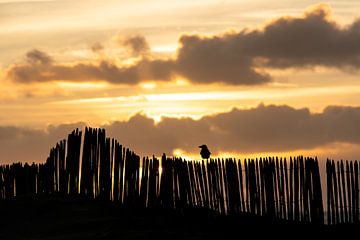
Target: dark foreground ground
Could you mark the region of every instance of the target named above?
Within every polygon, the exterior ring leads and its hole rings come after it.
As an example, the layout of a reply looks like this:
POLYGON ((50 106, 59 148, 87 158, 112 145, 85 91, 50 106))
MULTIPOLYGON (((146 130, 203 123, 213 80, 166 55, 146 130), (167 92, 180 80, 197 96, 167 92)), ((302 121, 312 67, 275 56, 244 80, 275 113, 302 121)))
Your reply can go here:
POLYGON ((270 239, 293 239, 318 237, 343 238, 347 236, 357 237, 360 232, 360 226, 356 225, 329 226, 315 226, 303 224, 297 224, 286 222, 271 223, 265 219, 248 216, 221 216, 203 209, 188 209, 181 211, 159 210, 126 211, 107 203, 93 201, 75 200, 70 201, 57 198, 40 198, 35 200, 24 200, 4 201, 0 202, 0 239, 248 239, 261 237, 270 239))

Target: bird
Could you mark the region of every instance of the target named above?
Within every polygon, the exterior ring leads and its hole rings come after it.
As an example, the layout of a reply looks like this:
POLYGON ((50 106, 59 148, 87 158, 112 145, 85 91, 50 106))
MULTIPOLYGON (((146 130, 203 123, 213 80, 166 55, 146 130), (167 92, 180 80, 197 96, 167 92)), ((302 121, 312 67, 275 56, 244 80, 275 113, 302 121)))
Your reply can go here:
POLYGON ((207 145, 200 145, 199 148, 201 148, 200 154, 203 159, 206 159, 210 158, 211 153, 208 148, 207 145))

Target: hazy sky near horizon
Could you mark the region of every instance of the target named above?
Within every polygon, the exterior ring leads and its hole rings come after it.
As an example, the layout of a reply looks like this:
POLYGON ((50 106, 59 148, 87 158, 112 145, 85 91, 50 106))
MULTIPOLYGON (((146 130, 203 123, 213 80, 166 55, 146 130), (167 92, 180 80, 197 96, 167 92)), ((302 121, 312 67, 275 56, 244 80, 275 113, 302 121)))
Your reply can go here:
POLYGON ((43 161, 53 145, 75 127, 88 125, 107 128, 112 136, 141 154, 158 155, 162 153, 196 156, 200 144, 207 143, 215 155, 252 156, 270 154, 299 154, 338 158, 356 159, 360 154, 360 72, 360 0, 335 0, 323 2, 308 0, 279 0, 270 2, 263 0, 202 0, 184 1, 146 0, 131 1, 127 0, 20 0, 0 0, 0 143, 0 163, 16 161, 43 161))

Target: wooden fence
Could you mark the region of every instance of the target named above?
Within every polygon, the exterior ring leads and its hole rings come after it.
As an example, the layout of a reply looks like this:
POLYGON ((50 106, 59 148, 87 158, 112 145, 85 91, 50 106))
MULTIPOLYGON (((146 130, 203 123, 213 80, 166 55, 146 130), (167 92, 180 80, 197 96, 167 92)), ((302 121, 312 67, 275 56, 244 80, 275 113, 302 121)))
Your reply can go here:
POLYGON ((359 223, 360 218, 359 211, 359 165, 357 161, 354 162, 350 161, 340 161, 336 162, 332 160, 327 160, 326 166, 327 178, 327 216, 329 224, 338 224, 359 223))
MULTIPOLYGON (((18 196, 31 196, 35 194, 47 195, 56 193, 70 196, 79 195, 93 199, 99 199, 112 201, 120 206, 128 208, 161 208, 182 209, 186 207, 204 207, 226 215, 247 214, 299 222, 324 224, 324 216, 321 183, 317 159, 300 157, 286 159, 270 157, 255 159, 246 159, 242 161, 233 159, 212 159, 197 161, 189 161, 179 158, 169 158, 164 155, 159 159, 155 157, 147 157, 141 158, 133 152, 123 146, 116 140, 107 138, 103 129, 86 128, 83 137, 82 132, 77 129, 68 135, 68 139, 60 141, 55 147, 51 149, 49 157, 44 164, 34 164, 30 165, 18 163, 0 167, 0 199, 11 199, 18 196)), ((355 169, 351 162, 350 167, 351 176, 358 176, 357 163, 355 169)), ((346 217, 343 219, 353 219, 360 214, 357 210, 351 218, 346 217)), ((336 210, 340 207, 330 207, 329 213, 336 210)), ((358 184, 357 179, 351 186, 357 188, 358 184)), ((332 196, 337 193, 336 189, 329 194, 332 196)), ((355 200, 353 207, 360 202, 355 200)), ((344 197, 344 204, 339 206, 346 206, 344 197)), ((359 199, 357 194, 354 199, 359 199)))

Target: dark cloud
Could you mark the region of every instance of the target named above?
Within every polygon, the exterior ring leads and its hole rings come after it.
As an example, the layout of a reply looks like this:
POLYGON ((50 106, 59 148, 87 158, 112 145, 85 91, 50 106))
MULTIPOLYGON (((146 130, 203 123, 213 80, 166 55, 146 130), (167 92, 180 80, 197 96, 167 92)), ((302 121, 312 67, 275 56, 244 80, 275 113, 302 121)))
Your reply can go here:
POLYGON ((49 126, 46 130, 42 130, 26 128, 10 126, 0 126, 0 164, 20 161, 25 162, 41 162, 45 161, 51 147, 55 146, 57 142, 67 137, 67 136, 74 128, 86 126, 82 122, 77 124, 67 124, 55 126, 49 126))
POLYGON ((181 47, 178 51, 178 55, 176 61, 176 72, 195 83, 210 83, 219 82, 229 84, 253 85, 265 83, 270 81, 270 76, 257 70, 255 70, 253 60, 252 58, 243 54, 239 49, 238 43, 232 41, 233 37, 232 35, 208 38, 204 38, 195 35, 193 36, 183 36, 180 40, 181 47))
MULTIPOLYGON (((120 83, 135 84, 142 81, 151 80, 167 81, 172 79, 172 76, 180 75, 195 83, 221 83, 237 85, 255 85, 269 82, 272 78, 263 70, 267 68, 283 69, 290 68, 305 68, 319 66, 332 67, 344 70, 356 70, 360 65, 360 19, 347 26, 341 26, 330 17, 328 7, 320 5, 299 17, 285 17, 279 18, 259 29, 253 30, 244 30, 240 32, 230 32, 222 35, 207 37, 196 35, 185 35, 180 38, 180 47, 175 58, 167 60, 152 59, 147 57, 130 67, 121 67, 104 61, 99 64, 78 64, 71 66, 56 64, 39 65, 32 62, 24 65, 15 65, 8 71, 8 76, 16 81, 23 82, 61 80, 79 81, 86 80, 104 80, 113 83, 120 83)), ((145 39, 139 35, 122 40, 122 44, 128 47, 136 55, 144 55, 149 51, 149 47, 145 39)), ((44 63, 41 57, 36 57, 40 52, 33 58, 36 62, 44 63)))
POLYGON ((256 108, 245 110, 234 109, 229 112, 204 117, 198 121, 188 118, 179 119, 171 118, 164 118, 157 126, 152 119, 137 114, 127 122, 117 122, 107 127, 110 133, 128 145, 132 146, 140 152, 150 154, 154 153, 159 154, 163 151, 170 153, 176 148, 180 148, 189 152, 194 152, 199 144, 206 143, 215 152, 223 151, 248 153, 257 152, 266 152, 287 151, 303 149, 310 149, 332 143, 339 142, 360 144, 359 130, 360 108, 346 107, 327 107, 322 114, 311 114, 308 109, 295 109, 288 106, 265 106, 261 105, 256 108))
POLYGON ((143 60, 134 66, 126 67, 119 67, 113 63, 108 61, 102 61, 98 64, 77 64, 70 66, 52 64, 48 65, 21 65, 11 68, 8 72, 8 76, 15 81, 23 83, 52 81, 57 80, 61 80, 78 82, 87 81, 107 81, 116 84, 136 84, 145 79, 152 80, 150 79, 159 80, 157 79, 167 80, 171 79, 171 71, 168 70, 172 68, 172 62, 170 61, 155 60, 151 61, 143 60))
POLYGON ((324 5, 320 5, 305 13, 304 17, 296 18, 286 17, 280 18, 265 26, 263 30, 257 30, 249 32, 242 32, 236 36, 238 43, 242 45, 242 49, 245 54, 254 58, 259 57, 264 58, 268 62, 265 66, 273 68, 281 68, 298 67, 296 68, 319 66, 334 67, 344 69, 349 68, 356 68, 360 66, 360 20, 356 20, 350 25, 343 27, 331 19, 329 8, 324 5))
POLYGON ((126 38, 120 39, 119 42, 121 45, 127 47, 130 51, 132 55, 137 56, 144 56, 150 53, 150 48, 144 36, 136 35, 137 36, 133 36, 126 38))
POLYGON ((96 53, 101 51, 104 50, 104 46, 99 42, 95 42, 92 46, 91 44, 91 47, 90 47, 92 51, 96 53))
POLYGON ((46 53, 37 49, 32 49, 34 50, 29 51, 26 55, 27 62, 32 65, 40 64, 41 65, 47 65, 52 63, 53 61, 53 59, 46 53))
MULTIPOLYGON (((330 144, 348 143, 353 144, 360 144, 360 124, 360 107, 349 107, 335 106, 326 108, 322 113, 312 113, 307 109, 295 109, 289 106, 259 105, 258 107, 246 110, 233 109, 233 111, 206 116, 198 120, 187 118, 164 118, 156 125, 154 120, 138 113, 127 121, 120 121, 102 126, 107 129, 108 135, 117 139, 123 144, 142 155, 160 155, 164 152, 170 154, 176 149, 182 149, 188 152, 198 152, 197 146, 201 144, 207 144, 213 153, 224 152, 254 153, 263 152, 280 152, 296 150, 312 149, 330 144)), ((0 127, 0 147, 1 157, 0 162, 19 161, 43 161, 47 155, 50 148, 58 141, 66 137, 68 133, 77 127, 83 127, 84 123, 50 126, 46 131, 10 127, 0 127)))

